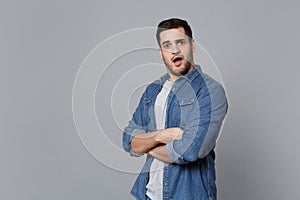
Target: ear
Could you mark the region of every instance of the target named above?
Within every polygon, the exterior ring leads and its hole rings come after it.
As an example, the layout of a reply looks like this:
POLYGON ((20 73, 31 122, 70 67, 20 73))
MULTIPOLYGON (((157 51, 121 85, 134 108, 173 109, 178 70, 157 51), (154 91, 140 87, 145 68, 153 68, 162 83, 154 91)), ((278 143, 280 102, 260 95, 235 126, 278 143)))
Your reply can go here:
POLYGON ((194 39, 193 38, 191 42, 193 54, 196 50, 196 44, 194 39))
POLYGON ((158 50, 160 55, 160 59, 163 60, 162 51, 161 47, 160 49, 159 47, 158 50))

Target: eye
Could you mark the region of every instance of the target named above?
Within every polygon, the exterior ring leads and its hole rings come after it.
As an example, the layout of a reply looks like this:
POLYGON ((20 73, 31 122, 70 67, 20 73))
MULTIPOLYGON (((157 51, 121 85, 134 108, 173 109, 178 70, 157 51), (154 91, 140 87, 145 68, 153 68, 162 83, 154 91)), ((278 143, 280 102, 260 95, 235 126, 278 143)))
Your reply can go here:
POLYGON ((186 43, 182 40, 181 40, 177 42, 177 45, 184 45, 186 43))
POLYGON ((163 45, 164 50, 165 49, 169 49, 171 45, 168 43, 164 44, 163 45))

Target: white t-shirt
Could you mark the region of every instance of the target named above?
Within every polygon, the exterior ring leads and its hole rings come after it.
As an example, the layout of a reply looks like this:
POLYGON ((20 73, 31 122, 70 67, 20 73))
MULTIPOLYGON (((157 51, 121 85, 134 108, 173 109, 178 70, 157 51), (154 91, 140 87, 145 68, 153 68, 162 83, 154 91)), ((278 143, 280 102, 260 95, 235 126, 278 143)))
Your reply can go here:
MULTIPOLYGON (((154 159, 151 166, 149 176, 149 181, 146 187, 147 191, 146 193, 148 197, 152 199, 153 200, 162 200, 163 198, 162 190, 163 188, 163 174, 164 162, 161 161, 155 158, 154 159)), ((156 120, 157 130, 164 129, 165 127, 166 110, 167 104, 167 98, 173 84, 173 82, 167 80, 164 84, 162 89, 158 95, 157 96, 155 103, 155 116, 156 120)))

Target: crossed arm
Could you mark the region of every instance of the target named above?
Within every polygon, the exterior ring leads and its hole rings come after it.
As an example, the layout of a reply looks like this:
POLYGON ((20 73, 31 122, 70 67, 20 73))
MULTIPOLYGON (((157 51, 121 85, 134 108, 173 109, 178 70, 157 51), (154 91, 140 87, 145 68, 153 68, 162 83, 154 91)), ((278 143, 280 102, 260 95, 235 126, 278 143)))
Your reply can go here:
POLYGON ((146 153, 160 160, 171 163, 184 164, 192 162, 209 154, 216 144, 216 141, 222 126, 223 121, 227 112, 228 106, 225 91, 221 85, 213 81, 204 87, 203 91, 199 92, 199 96, 195 102, 187 105, 191 106, 191 112, 187 113, 186 120, 185 118, 184 132, 179 128, 172 128, 151 132, 145 133, 144 119, 142 114, 144 110, 143 106, 143 101, 140 101, 139 105, 128 125, 125 129, 123 135, 123 148, 132 155, 135 156, 134 153, 139 154, 146 153), (210 89, 204 89, 208 87, 210 89))
POLYGON ((160 160, 165 162, 172 163, 174 162, 168 155, 166 151, 166 145, 169 141, 182 138, 183 130, 175 127, 176 128, 169 128, 152 132, 144 133, 137 134, 132 140, 130 145, 133 152, 140 154, 147 153, 156 158, 160 160))

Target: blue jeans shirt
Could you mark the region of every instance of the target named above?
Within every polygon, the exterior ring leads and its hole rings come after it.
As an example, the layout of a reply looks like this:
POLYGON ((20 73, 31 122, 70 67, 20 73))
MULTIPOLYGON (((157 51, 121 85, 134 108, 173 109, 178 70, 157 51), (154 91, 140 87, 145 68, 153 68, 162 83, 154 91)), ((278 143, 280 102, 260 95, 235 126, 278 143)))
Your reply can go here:
MULTIPOLYGON (((183 135, 181 140, 172 140, 166 144, 167 154, 175 162, 171 164, 166 163, 164 168, 163 177, 163 199, 168 200, 205 200, 217 198, 217 191, 215 181, 215 156, 214 149, 219 132, 228 107, 225 92, 221 84, 202 72, 198 64, 195 69, 175 81, 168 97, 167 102, 166 119, 165 128, 178 127, 183 128, 183 135)), ((123 148, 133 156, 141 156, 134 153, 130 147, 130 143, 133 137, 139 133, 156 131, 156 125, 154 111, 154 106, 157 95, 160 91, 164 82, 170 77, 167 73, 159 79, 155 81, 148 86, 143 94, 134 114, 128 125, 123 132, 123 148)), ((131 190, 131 194, 140 200, 146 200, 146 186, 148 179, 150 167, 153 160, 153 156, 147 155, 146 161, 131 190)))

